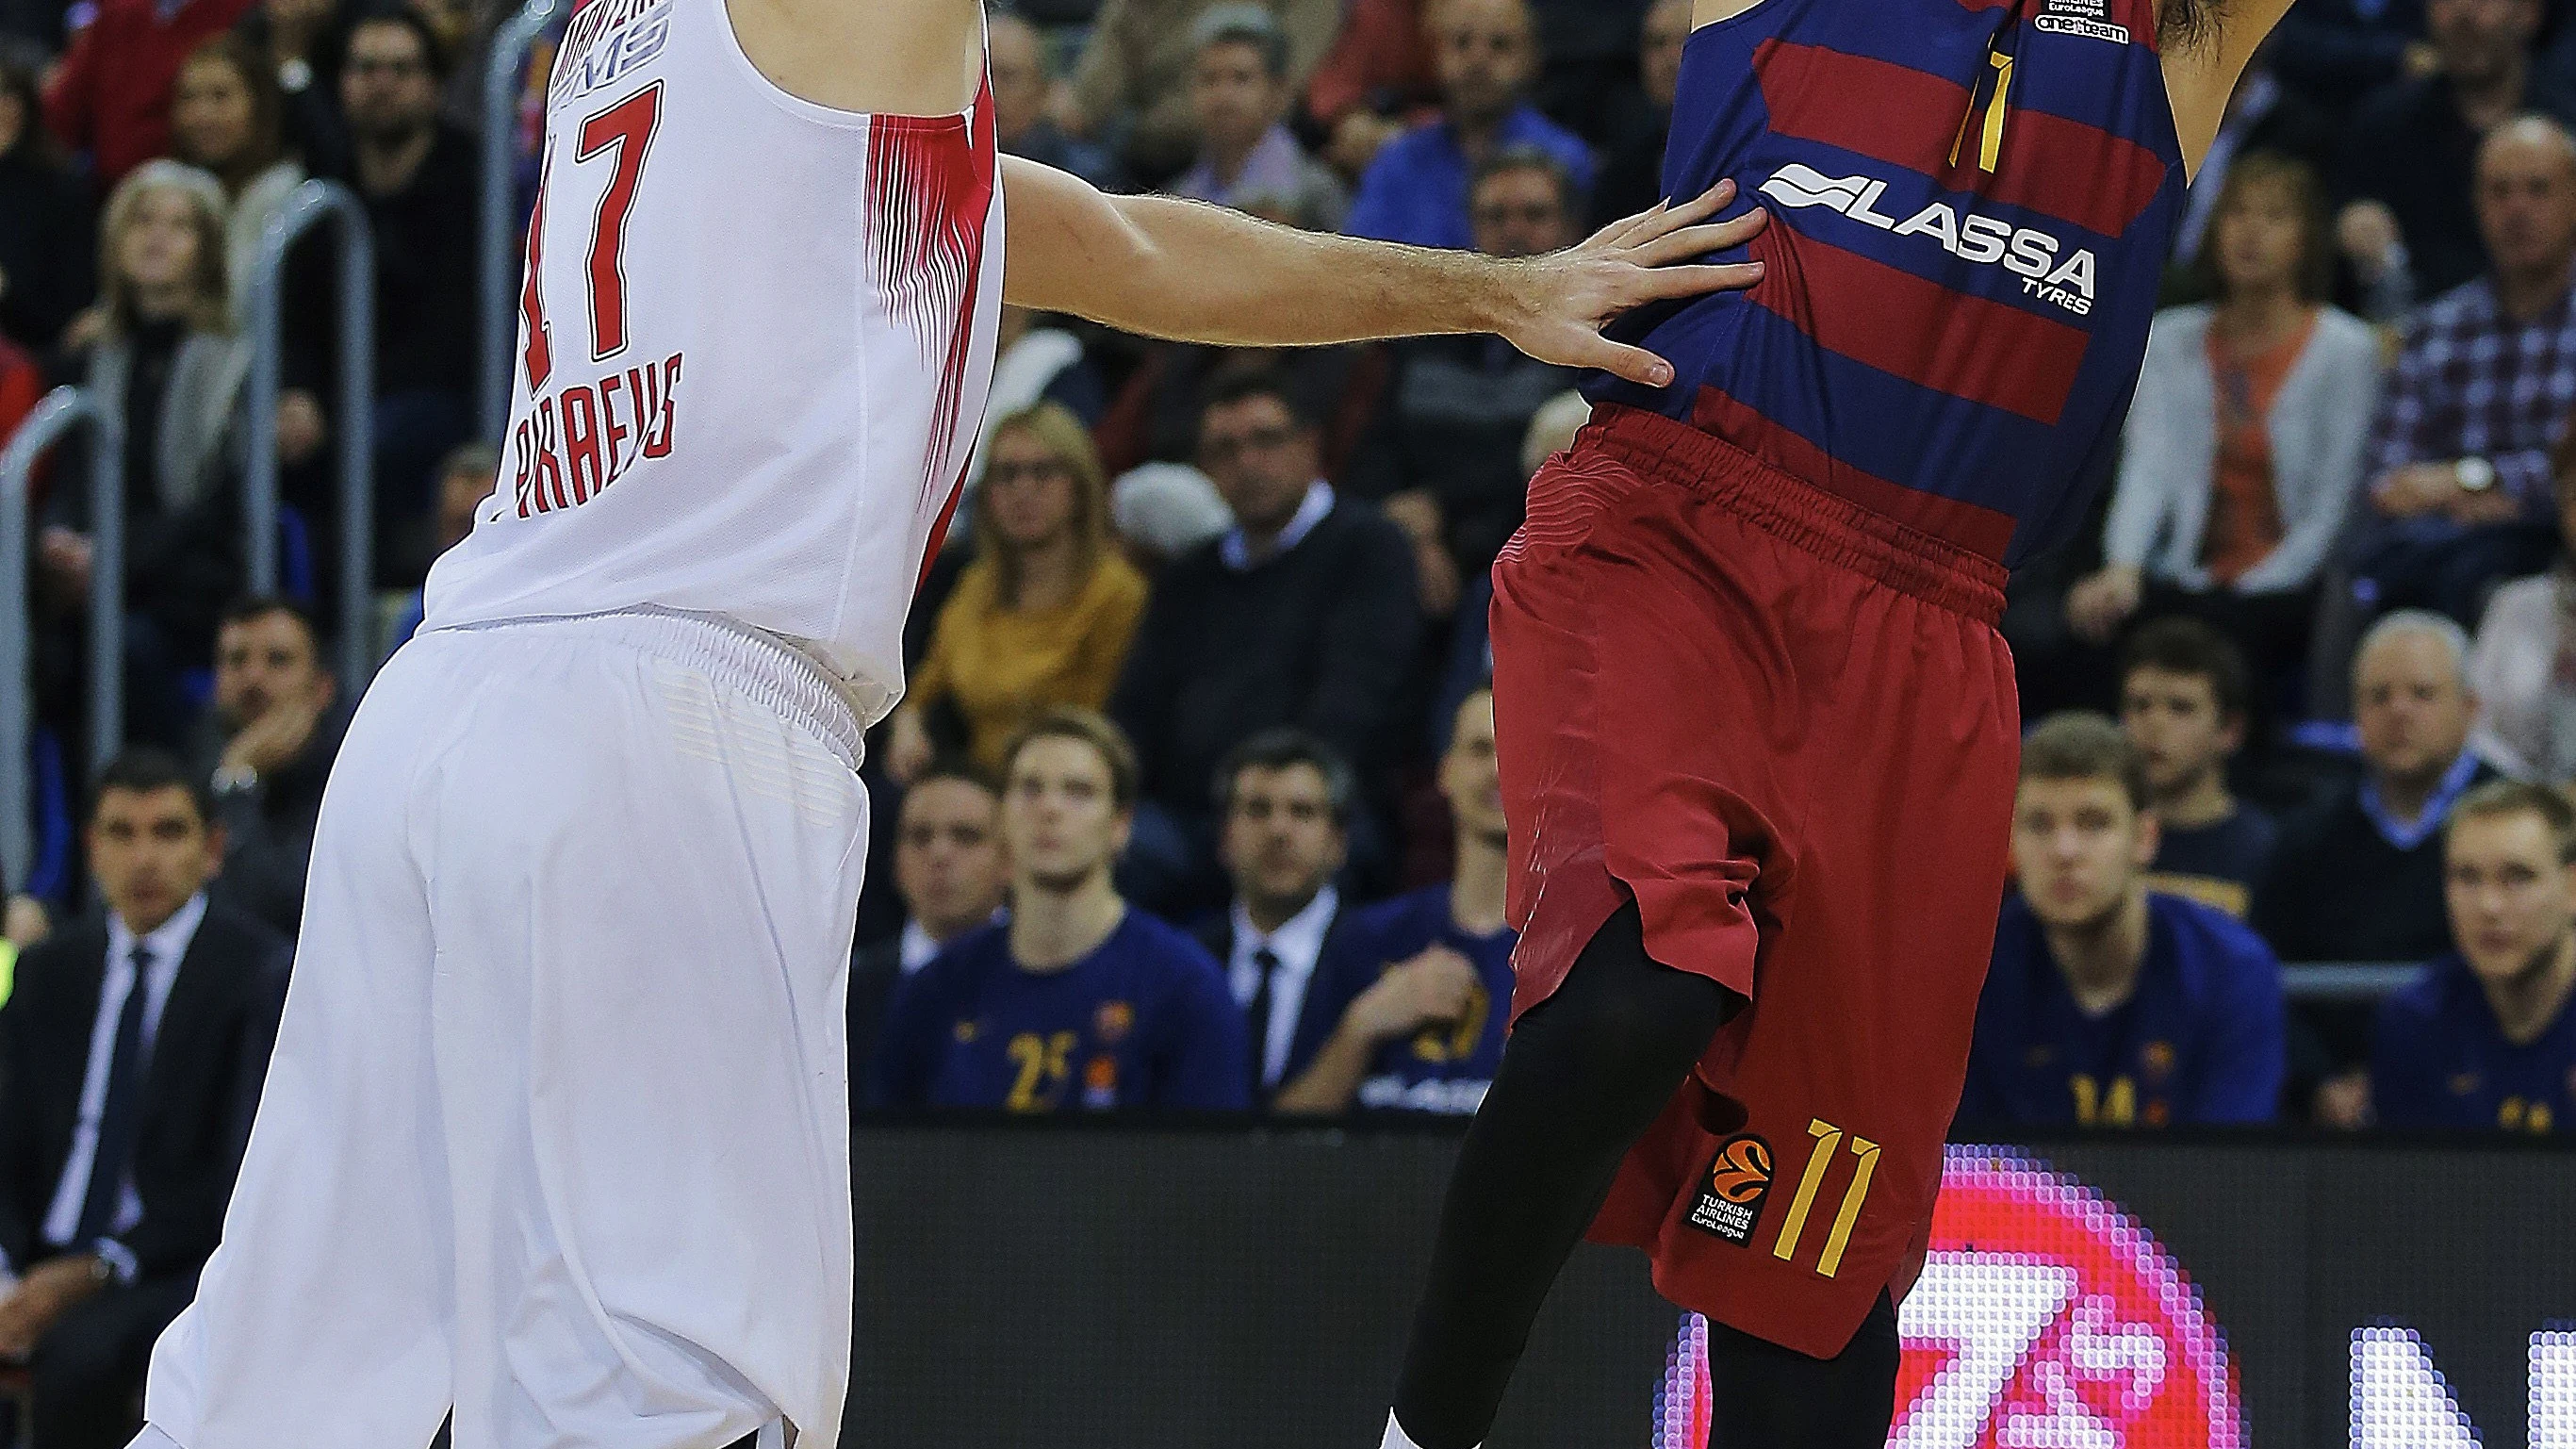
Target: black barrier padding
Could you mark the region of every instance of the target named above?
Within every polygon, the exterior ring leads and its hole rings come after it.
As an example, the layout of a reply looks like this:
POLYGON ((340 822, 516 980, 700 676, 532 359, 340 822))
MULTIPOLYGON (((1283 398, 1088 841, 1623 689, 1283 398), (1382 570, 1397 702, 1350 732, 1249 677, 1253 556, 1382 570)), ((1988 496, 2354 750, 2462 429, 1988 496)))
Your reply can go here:
MULTIPOLYGON (((851 1425, 843 1442, 872 1449, 1063 1445, 1065 1449, 1374 1449, 1455 1142, 1441 1135, 864 1127, 855 1134, 859 1285, 851 1425)), ((2420 1331, 2489 1449, 2523 1446, 2525 1347, 2532 1332, 2576 1319, 2576 1155, 2473 1147, 2427 1148, 2262 1140, 2086 1140, 2029 1149, 2129 1209, 2182 1264, 2228 1335, 2256 1445, 2342 1446, 2348 1441, 2348 1346, 2355 1327, 2396 1320, 2420 1331)), ((1495 1433, 1494 1448, 1646 1449, 1652 1398, 1678 1314, 1651 1291, 1639 1254, 1586 1247, 1558 1286, 1495 1433)))

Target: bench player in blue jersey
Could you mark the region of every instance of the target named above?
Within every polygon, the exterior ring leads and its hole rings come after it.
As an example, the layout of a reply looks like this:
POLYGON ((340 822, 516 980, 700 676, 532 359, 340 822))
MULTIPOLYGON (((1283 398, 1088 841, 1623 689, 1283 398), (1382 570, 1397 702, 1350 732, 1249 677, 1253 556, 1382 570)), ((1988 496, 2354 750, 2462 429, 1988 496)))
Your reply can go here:
POLYGON ((1276 1099, 1278 1112, 1329 1115, 1357 1109, 1465 1116, 1478 1110, 1503 1052, 1516 934, 1504 923, 1505 835, 1495 760, 1491 691, 1478 688, 1456 709, 1438 780, 1455 824, 1453 879, 1356 912, 1323 955, 1311 990, 1315 1019, 1333 1023, 1328 1036, 1306 1053, 1312 1058, 1276 1099))
POLYGON ((2456 952, 2430 964, 2420 979, 2382 1004, 2376 1029, 2371 1072, 2372 1105, 2381 1126, 2518 1132, 2539 1135, 2576 1133, 2576 807, 2548 787, 2497 780, 2472 791, 2455 806, 2445 826, 2445 894, 2456 952))
POLYGON ((2019 724, 2011 658, 1995 630, 2007 571, 2073 532, 2114 457, 2190 169, 2209 146, 2238 75, 2290 0, 1695 0, 1662 180, 1668 197, 1730 179, 1773 220, 1744 252, 1766 270, 1745 293, 1645 307, 1613 330, 1673 364, 1669 383, 1593 382, 1594 421, 1531 482, 1525 525, 1495 564, 1491 634, 1517 948, 1514 1034, 1459 1159, 1384 1442, 1393 1449, 1470 1449, 1484 1441, 1546 1289, 1583 1234, 1648 1250, 1660 1290, 1711 1318, 1718 1444, 1783 1449, 1884 1443, 1899 1360, 1895 1307, 1920 1268, 2005 878, 2019 724))
POLYGON ((2013 851, 2020 890, 2006 901, 1977 1017, 1974 1045, 1958 1116, 1962 1128, 2060 1124, 2123 1128, 2273 1121, 2286 1069, 2285 1015, 2280 964, 2253 931, 2212 905, 2150 890, 2147 866, 2157 853, 2161 824, 2148 807, 2148 771, 2139 751, 2107 717, 2070 712, 2043 721, 2025 741, 2013 823, 2013 851))
POLYGON ((1059 709, 1045 712, 1015 739, 1006 758, 1002 830, 1012 869, 1011 915, 953 942, 899 990, 890 1007, 875 1067, 875 1100, 884 1107, 994 1109, 1026 1115, 1125 1110, 1240 1111, 1248 1106, 1245 1027, 1216 963, 1196 939, 1127 905, 1111 883, 1111 868, 1127 840, 1137 788, 1137 766, 1126 740, 1109 721, 1087 710, 1059 709))

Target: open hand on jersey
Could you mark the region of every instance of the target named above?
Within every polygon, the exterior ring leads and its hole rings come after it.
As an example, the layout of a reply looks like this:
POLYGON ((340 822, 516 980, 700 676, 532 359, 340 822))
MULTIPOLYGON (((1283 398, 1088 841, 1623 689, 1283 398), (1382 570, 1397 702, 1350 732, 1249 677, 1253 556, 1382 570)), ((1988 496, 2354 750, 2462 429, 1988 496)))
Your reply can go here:
POLYGON ((1599 332, 1611 319, 1646 303, 1753 286, 1763 277, 1762 263, 1706 264, 1691 260, 1746 244, 1763 229, 1769 213, 1758 209, 1720 224, 1707 221, 1735 197, 1736 185, 1729 179, 1679 206, 1669 202, 1609 225, 1578 246, 1514 264, 1522 270, 1516 292, 1521 318, 1498 329, 1505 338, 1533 358, 1558 365, 1601 369, 1642 385, 1662 388, 1672 381, 1671 365, 1647 350, 1606 340, 1599 332))

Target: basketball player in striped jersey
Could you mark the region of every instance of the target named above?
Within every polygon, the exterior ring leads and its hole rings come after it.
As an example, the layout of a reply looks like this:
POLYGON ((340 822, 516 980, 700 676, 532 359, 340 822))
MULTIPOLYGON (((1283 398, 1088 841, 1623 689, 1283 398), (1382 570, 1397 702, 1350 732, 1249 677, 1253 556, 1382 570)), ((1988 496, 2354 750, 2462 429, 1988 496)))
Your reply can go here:
POLYGON ((1767 265, 1753 288, 1653 305, 1611 329, 1673 361, 1671 381, 1598 376, 1592 424, 1532 482, 1525 526, 1497 562, 1491 635, 1517 946, 1514 1034, 1459 1159, 1385 1440, 1390 1449, 1472 1449, 1484 1440, 1546 1289, 1581 1236, 1645 1248, 1661 1291, 1710 1318, 1718 1446, 1849 1449, 1886 1443, 1899 1358, 1896 1306, 1920 1269, 2004 883, 2019 734, 2011 657, 1996 631, 2006 570, 2065 539, 2113 461, 2189 172, 2209 146, 2238 75, 2290 0, 1696 0, 1665 165, 1667 194, 1694 196, 1724 177, 1774 215, 1743 255, 1767 265))
POLYGON ((1624 223, 1563 254, 1512 264, 1296 233, 1192 202, 1103 196, 1068 176, 997 154, 976 0, 595 0, 576 13, 554 63, 501 476, 471 535, 433 570, 423 632, 389 663, 359 711, 325 796, 291 997, 223 1237, 195 1300, 154 1352, 141 1443, 156 1449, 419 1449, 452 1416, 455 1449, 691 1449, 840 1437, 853 1283, 843 993, 866 835, 861 736, 900 697, 902 620, 955 502, 984 407, 1000 304, 1075 313, 1144 335, 1289 346, 1414 333, 1496 331, 1541 358, 1664 382, 1666 364, 1597 330, 1629 307, 1753 280, 1758 264, 1690 265, 1755 235, 1759 217, 1710 224, 1725 190, 1624 223))

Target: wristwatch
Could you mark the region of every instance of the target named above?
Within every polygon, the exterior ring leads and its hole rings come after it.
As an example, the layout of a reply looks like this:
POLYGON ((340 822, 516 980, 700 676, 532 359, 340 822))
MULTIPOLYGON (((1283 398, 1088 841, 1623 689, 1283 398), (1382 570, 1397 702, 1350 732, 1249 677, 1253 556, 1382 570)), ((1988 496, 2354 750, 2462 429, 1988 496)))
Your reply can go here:
POLYGON ((259 784, 259 776, 255 769, 246 765, 222 765, 214 771, 210 780, 210 788, 217 796, 229 796, 250 791, 259 784))
POLYGON ((2483 493, 2492 487, 2496 480, 2496 471, 2492 462, 2485 458, 2472 456, 2457 460, 2452 467, 2457 487, 2468 493, 2483 493))

